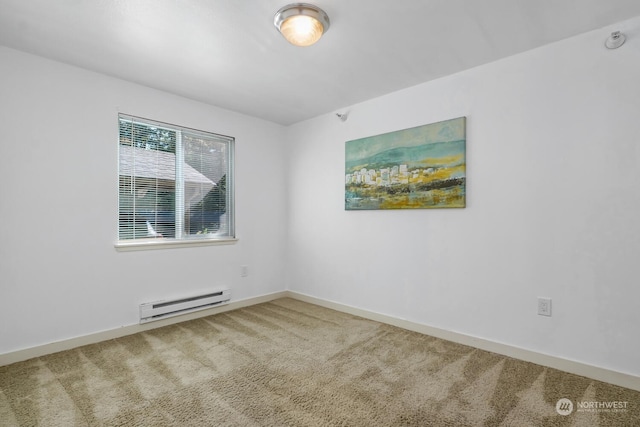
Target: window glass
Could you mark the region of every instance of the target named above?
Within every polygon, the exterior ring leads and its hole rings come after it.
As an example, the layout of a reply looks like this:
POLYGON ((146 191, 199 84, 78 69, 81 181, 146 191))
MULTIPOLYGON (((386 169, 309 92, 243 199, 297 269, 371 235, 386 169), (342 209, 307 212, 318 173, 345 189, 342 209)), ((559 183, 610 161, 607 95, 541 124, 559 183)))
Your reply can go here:
POLYGON ((120 114, 119 119, 119 241, 146 240, 193 240, 234 238, 232 186, 233 138, 120 114))

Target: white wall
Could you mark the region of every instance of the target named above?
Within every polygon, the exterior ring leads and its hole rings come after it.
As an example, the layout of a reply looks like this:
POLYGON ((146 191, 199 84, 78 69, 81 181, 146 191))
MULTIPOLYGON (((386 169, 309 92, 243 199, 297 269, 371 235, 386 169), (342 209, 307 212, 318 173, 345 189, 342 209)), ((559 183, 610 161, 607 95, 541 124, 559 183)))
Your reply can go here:
POLYGON ((638 328, 640 226, 636 219, 640 205, 638 136, 640 132, 640 17, 630 21, 354 106, 346 123, 329 114, 288 128, 0 47, 0 183, 0 354, 137 323, 139 302, 181 295, 228 283, 236 300, 288 289, 395 317, 640 376, 638 328), (236 137, 237 229, 240 242, 234 245, 121 253, 113 249, 117 226, 117 112, 123 112, 236 137), (467 116, 467 209, 344 212, 344 141, 461 116, 467 116), (601 44, 613 29, 624 30, 630 38, 620 50, 608 51, 601 44), (553 297, 553 318, 536 316, 536 297, 553 297), (250 277, 239 278, 239 265, 249 265, 250 277))
POLYGON ((211 287, 231 285, 233 300, 239 300, 283 290, 283 264, 286 218, 285 163, 282 155, 284 130, 281 126, 5 48, 0 48, 0 122, 2 131, 0 163, 0 354, 137 323, 138 304, 163 298, 186 295, 211 287), (117 112, 130 114, 236 137, 236 191, 238 244, 232 245, 119 253, 114 248, 117 232, 117 112), (240 265, 249 265, 250 277, 240 278, 240 265))
POLYGON ((290 209, 287 281, 290 290, 455 332, 640 376, 638 331, 640 291, 640 224, 637 213, 640 208, 640 17, 620 24, 346 108, 351 113, 346 123, 329 114, 288 128, 290 209), (345 141, 462 116, 467 116, 467 208, 456 210, 344 211, 344 149, 345 141), (627 33, 628 43, 613 52, 602 46, 611 31, 620 29, 627 33), (553 298, 553 318, 537 316, 538 296, 553 298))

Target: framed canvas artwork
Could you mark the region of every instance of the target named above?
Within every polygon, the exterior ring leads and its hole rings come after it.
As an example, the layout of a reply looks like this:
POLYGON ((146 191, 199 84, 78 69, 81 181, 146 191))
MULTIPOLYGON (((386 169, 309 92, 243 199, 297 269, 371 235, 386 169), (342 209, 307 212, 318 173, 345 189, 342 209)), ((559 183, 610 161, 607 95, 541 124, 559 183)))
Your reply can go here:
POLYGON ((345 210, 408 209, 451 208, 464 208, 466 191, 466 117, 454 119, 345 142, 345 210))

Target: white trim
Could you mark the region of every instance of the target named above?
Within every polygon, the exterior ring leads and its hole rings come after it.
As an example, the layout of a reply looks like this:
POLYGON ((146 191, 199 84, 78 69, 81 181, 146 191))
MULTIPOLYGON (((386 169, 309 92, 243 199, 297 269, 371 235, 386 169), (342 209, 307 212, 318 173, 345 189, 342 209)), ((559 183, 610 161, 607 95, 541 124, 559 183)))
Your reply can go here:
POLYGON ((195 239, 191 240, 185 239, 178 240, 162 239, 139 239, 128 241, 117 241, 114 245, 117 251, 131 251, 155 249, 161 249, 178 248, 204 246, 215 245, 228 245, 237 243, 239 239, 235 238, 224 238, 222 239, 195 239))
POLYGON ((285 291, 265 295, 237 301, 233 301, 226 305, 203 310, 143 324, 135 324, 115 329, 100 332, 38 346, 3 354, 0 354, 0 366, 3 366, 30 359, 91 344, 118 338, 153 329, 207 316, 221 313, 286 297, 289 295, 285 291))
POLYGON ((537 352, 479 338, 377 313, 370 311, 292 291, 282 291, 274 293, 232 302, 225 306, 217 307, 141 325, 137 324, 43 345, 0 355, 0 366, 6 365, 50 354, 129 335, 161 327, 271 301, 287 297, 394 326, 510 357, 627 388, 640 392, 640 377, 537 352))
POLYGON ((454 342, 540 365, 638 391, 640 391, 640 377, 595 366, 590 365, 580 362, 541 353, 509 345, 441 329, 418 323, 381 314, 292 291, 287 291, 288 297, 327 308, 346 313, 420 333, 454 342))

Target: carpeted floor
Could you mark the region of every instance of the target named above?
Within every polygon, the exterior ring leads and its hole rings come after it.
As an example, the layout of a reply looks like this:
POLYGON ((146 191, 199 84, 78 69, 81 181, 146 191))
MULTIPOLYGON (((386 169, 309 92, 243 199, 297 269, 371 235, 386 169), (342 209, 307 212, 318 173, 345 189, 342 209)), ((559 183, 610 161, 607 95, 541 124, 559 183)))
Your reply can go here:
MULTIPOLYGON (((283 299, 18 363, 0 368, 0 426, 403 426, 640 426, 640 393, 375 322, 290 299, 283 299), (568 415, 560 415, 555 407, 561 398, 569 399, 574 410, 568 415), (587 408, 603 404, 619 408, 587 408)), ((569 414, 570 405, 559 408, 569 414)))

